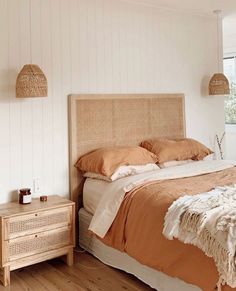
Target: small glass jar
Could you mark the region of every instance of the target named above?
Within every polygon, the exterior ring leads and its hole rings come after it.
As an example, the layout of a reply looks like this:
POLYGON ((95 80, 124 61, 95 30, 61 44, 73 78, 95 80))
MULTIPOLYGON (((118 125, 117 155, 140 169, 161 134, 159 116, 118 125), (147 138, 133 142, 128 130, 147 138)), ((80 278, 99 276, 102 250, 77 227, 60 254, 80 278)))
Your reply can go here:
POLYGON ((31 197, 32 197, 31 193, 31 189, 29 188, 23 188, 25 189, 20 189, 19 192, 19 203, 22 204, 30 204, 31 202, 31 197))

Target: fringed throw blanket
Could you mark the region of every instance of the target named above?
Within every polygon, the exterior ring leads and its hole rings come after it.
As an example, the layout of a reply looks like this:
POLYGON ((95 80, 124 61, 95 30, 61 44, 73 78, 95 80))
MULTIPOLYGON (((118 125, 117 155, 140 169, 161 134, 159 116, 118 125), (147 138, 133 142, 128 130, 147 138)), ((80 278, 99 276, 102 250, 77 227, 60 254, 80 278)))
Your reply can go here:
POLYGON ((236 254, 236 185, 229 187, 218 187, 211 191, 193 196, 189 196, 187 195, 179 198, 170 206, 166 215, 163 233, 170 240, 176 238, 187 244, 193 244, 199 248, 208 256, 213 258, 219 273, 218 290, 221 290, 221 285, 226 283, 234 289, 236 286, 236 264, 235 260, 236 254))

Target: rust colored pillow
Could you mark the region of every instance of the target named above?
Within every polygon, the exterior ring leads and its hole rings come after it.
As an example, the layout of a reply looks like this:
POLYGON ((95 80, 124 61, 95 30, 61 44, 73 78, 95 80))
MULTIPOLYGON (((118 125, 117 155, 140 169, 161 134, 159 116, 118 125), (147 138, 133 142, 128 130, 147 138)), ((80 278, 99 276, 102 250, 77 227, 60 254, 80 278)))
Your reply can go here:
POLYGON ((190 159, 195 160, 201 160, 205 157, 213 152, 208 148, 199 142, 193 139, 187 139, 189 138, 178 140, 173 140, 161 138, 159 139, 152 139, 141 142, 141 146, 150 151, 156 155, 158 159, 158 163, 162 163, 175 160, 178 161, 186 160, 190 159))
POLYGON ((126 165, 145 165, 149 163, 156 163, 157 159, 156 155, 141 147, 137 146, 135 147, 117 147, 101 148, 88 153, 83 156, 79 159, 75 165, 78 169, 84 172, 91 172, 101 174, 107 177, 111 177, 111 176, 115 171, 118 167, 126 165))

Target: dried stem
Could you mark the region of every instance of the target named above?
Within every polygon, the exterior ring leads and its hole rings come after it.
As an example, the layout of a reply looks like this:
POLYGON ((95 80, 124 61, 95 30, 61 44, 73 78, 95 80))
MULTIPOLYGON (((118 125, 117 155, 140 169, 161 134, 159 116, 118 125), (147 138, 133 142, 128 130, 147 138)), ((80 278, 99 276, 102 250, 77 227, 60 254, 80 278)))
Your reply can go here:
POLYGON ((219 150, 221 159, 223 160, 224 157, 222 147, 222 143, 225 136, 225 132, 224 132, 221 137, 220 139, 219 137, 216 133, 216 140, 219 150))

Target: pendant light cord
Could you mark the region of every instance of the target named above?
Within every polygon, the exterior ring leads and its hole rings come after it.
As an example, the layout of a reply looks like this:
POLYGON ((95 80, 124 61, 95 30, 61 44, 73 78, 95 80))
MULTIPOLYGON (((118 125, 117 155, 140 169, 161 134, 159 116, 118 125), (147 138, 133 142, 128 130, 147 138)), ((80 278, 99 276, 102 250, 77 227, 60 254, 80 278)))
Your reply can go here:
POLYGON ((30 44, 30 64, 32 64, 32 5, 31 0, 29 0, 29 30, 30 36, 29 34, 30 44))
POLYGON ((220 69, 220 38, 221 40, 220 35, 220 29, 219 25, 220 17, 219 17, 221 13, 221 10, 215 10, 214 12, 217 16, 217 60, 218 68, 218 72, 219 74, 221 70, 220 69))
POLYGON ((217 11, 217 50, 218 66, 218 71, 220 74, 220 44, 219 29, 219 13, 221 12, 217 11))

